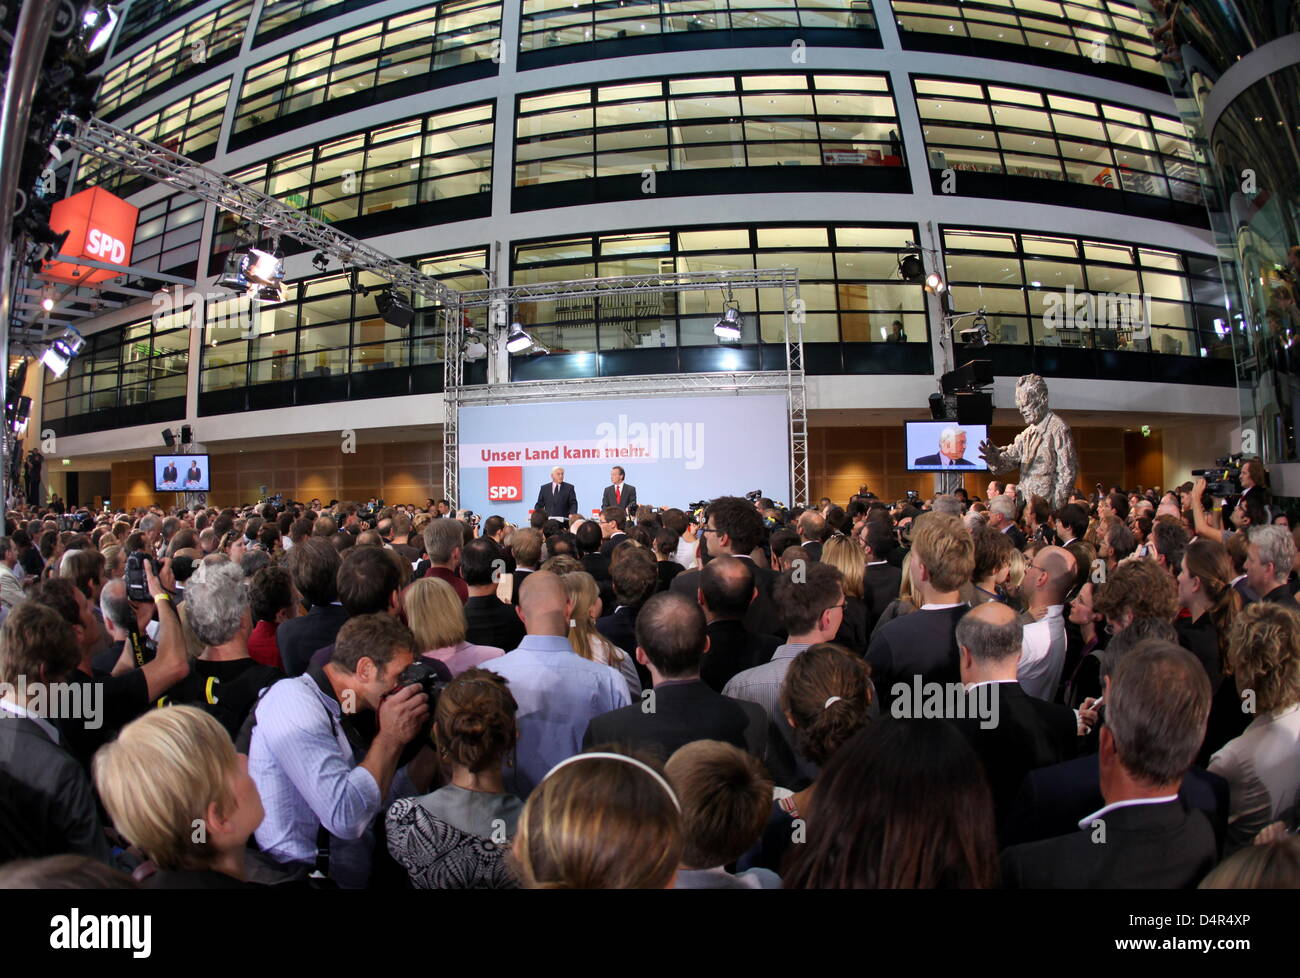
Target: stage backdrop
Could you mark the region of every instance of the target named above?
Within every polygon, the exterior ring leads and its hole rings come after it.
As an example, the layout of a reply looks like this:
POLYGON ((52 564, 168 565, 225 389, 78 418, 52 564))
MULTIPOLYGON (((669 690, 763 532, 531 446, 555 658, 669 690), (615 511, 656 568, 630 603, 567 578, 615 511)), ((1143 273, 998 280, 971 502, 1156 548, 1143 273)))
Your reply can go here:
POLYGON ((515 523, 524 525, 553 466, 563 466, 566 481, 574 485, 580 514, 588 515, 599 507, 613 464, 625 467, 627 484, 635 487, 638 504, 685 507, 689 502, 759 490, 776 501, 789 504, 790 464, 787 403, 785 395, 756 394, 641 398, 464 407, 459 412, 460 464, 460 506, 482 515, 498 514, 515 523))

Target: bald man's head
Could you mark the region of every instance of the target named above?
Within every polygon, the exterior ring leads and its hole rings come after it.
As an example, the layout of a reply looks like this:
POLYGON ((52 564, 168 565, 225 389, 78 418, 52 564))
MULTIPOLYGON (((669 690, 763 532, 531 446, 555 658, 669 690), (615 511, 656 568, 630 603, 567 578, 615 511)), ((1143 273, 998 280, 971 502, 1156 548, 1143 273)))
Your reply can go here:
POLYGON ((708 562, 700 573, 699 588, 705 609, 717 619, 739 619, 744 616, 754 596, 753 573, 748 562, 725 554, 708 562))
POLYGON ((1062 548, 1053 546, 1044 548, 1038 552, 1033 561, 1033 565, 1040 571, 1038 590, 1045 595, 1047 604, 1060 604, 1075 581, 1077 566, 1073 554, 1062 548))
POLYGON ((1019 623, 1017 615, 1009 606, 997 601, 990 601, 975 607, 961 618, 956 628, 956 639, 959 646, 967 650, 977 665, 984 666, 1005 662, 1020 655, 1022 638, 1022 627, 1019 623))
POLYGON ((520 592, 519 613, 525 624, 528 634, 545 635, 567 635, 567 594, 559 576, 549 571, 535 571, 524 578, 520 592))

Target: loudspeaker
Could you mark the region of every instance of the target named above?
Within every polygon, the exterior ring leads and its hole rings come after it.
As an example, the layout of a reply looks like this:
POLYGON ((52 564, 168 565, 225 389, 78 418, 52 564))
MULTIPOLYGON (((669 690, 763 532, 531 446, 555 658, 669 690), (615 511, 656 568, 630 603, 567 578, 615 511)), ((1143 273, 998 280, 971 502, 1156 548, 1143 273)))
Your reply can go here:
POLYGON ((979 388, 990 385, 994 382, 991 361, 987 360, 973 360, 954 370, 942 375, 941 380, 942 388, 945 394, 950 394, 959 390, 979 388))
POLYGON ((174 447, 175 443, 175 437, 171 429, 164 429, 162 432, 162 437, 165 445, 170 448, 174 447))
POLYGON ((956 397, 956 419, 959 424, 982 425, 986 426, 991 425, 993 411, 992 394, 984 392, 957 392, 956 397))
POLYGON ((933 420, 947 420, 947 411, 944 396, 938 393, 932 393, 929 397, 929 404, 933 420))
POLYGON ((180 440, 182 444, 189 444, 192 440, 192 429, 190 425, 186 424, 181 427, 180 440))

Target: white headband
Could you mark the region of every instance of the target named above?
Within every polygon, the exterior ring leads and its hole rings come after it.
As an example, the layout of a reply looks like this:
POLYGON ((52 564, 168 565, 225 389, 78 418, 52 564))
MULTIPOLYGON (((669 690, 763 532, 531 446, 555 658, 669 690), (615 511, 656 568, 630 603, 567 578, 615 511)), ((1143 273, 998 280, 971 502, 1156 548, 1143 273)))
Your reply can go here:
POLYGON ((543 778, 543 782, 565 766, 586 759, 607 759, 625 762, 631 764, 649 774, 661 785, 672 801, 676 809, 681 813, 681 806, 674 791, 665 779, 651 767, 638 759, 621 754, 609 752, 591 752, 574 755, 556 764, 543 778))
POLYGON ((834 702, 842 700, 842 697, 838 696, 831 696, 825 701, 823 709, 827 708, 834 702))

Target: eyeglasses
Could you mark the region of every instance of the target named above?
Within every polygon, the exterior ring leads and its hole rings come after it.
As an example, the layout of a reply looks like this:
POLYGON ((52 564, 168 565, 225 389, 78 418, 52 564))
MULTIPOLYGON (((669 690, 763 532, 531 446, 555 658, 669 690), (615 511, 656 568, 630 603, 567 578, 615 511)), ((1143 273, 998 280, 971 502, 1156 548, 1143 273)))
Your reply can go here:
POLYGON ((711 528, 706 526, 703 526, 698 529, 699 534, 705 534, 714 533, 719 534, 723 532, 715 528, 711 528))

